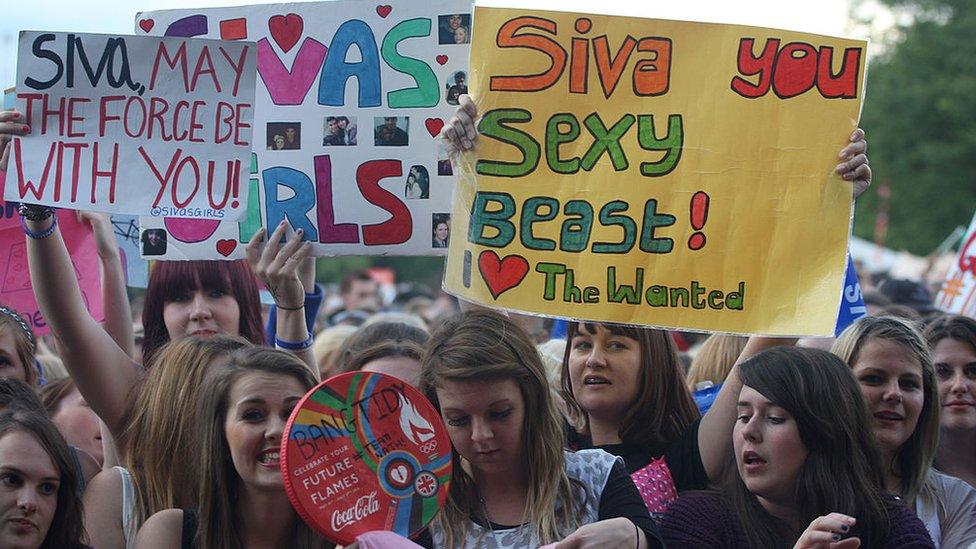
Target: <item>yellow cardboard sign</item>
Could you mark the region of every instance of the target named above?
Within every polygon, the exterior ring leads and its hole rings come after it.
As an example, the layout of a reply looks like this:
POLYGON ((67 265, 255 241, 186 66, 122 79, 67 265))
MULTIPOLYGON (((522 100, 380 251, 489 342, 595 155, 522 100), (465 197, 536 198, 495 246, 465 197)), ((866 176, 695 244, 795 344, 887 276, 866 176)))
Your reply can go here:
POLYGON ((471 91, 481 116, 477 150, 460 158, 445 288, 459 297, 494 307, 560 317, 713 331, 783 335, 832 335, 840 302, 851 213, 851 185, 834 173, 838 154, 857 125, 863 93, 867 43, 859 41, 753 27, 527 10, 476 7, 471 56, 471 91))

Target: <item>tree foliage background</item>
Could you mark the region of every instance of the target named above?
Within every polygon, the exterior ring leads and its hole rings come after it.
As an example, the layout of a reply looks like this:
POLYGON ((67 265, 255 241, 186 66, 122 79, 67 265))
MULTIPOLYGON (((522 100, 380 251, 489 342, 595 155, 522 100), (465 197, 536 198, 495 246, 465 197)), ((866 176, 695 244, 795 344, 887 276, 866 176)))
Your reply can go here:
POLYGON ((870 162, 875 175, 872 188, 857 201, 854 234, 872 240, 880 185, 887 182, 891 189, 887 246, 921 255, 929 254, 958 225, 967 226, 976 208, 976 20, 976 0, 878 0, 897 13, 908 14, 910 22, 895 29, 896 38, 881 55, 870 60, 866 93, 861 124, 868 134, 870 162))

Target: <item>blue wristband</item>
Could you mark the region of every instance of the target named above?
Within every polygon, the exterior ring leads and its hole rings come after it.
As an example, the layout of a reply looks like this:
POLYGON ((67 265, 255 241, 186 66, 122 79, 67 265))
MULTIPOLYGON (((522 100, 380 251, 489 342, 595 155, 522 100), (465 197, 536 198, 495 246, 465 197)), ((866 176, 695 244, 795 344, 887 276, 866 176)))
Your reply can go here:
POLYGON ((52 223, 50 227, 42 231, 36 232, 28 228, 24 217, 21 217, 20 222, 25 234, 32 239, 44 239, 52 235, 57 228, 57 215, 52 216, 52 223))
POLYGON ((313 338, 309 332, 307 339, 301 342, 294 342, 284 341, 277 337, 275 337, 275 345, 279 348, 292 351, 309 349, 312 346, 313 338))

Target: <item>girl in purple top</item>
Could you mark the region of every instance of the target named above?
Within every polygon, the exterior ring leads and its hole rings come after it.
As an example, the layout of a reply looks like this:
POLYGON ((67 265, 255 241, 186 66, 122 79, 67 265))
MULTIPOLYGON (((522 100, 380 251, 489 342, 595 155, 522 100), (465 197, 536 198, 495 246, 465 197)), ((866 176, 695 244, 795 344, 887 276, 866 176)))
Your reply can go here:
POLYGON ((732 433, 736 469, 720 493, 702 492, 681 497, 665 515, 660 529, 668 547, 839 548, 872 547, 934 547, 923 524, 899 498, 887 494, 865 401, 849 368, 838 357, 816 349, 779 348, 766 351, 741 364, 738 371, 743 384, 737 400, 737 419, 732 433))

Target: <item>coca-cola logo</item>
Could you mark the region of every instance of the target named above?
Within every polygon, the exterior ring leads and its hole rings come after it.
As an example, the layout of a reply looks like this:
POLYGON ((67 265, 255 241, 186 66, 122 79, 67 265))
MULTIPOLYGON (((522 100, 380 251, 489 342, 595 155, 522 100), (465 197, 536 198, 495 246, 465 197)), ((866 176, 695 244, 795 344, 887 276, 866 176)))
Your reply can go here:
POLYGON ((357 499, 354 505, 343 511, 333 511, 331 519, 331 524, 333 531, 339 532, 345 527, 351 524, 362 520, 379 510, 379 503, 376 499, 376 492, 374 491, 357 499))

